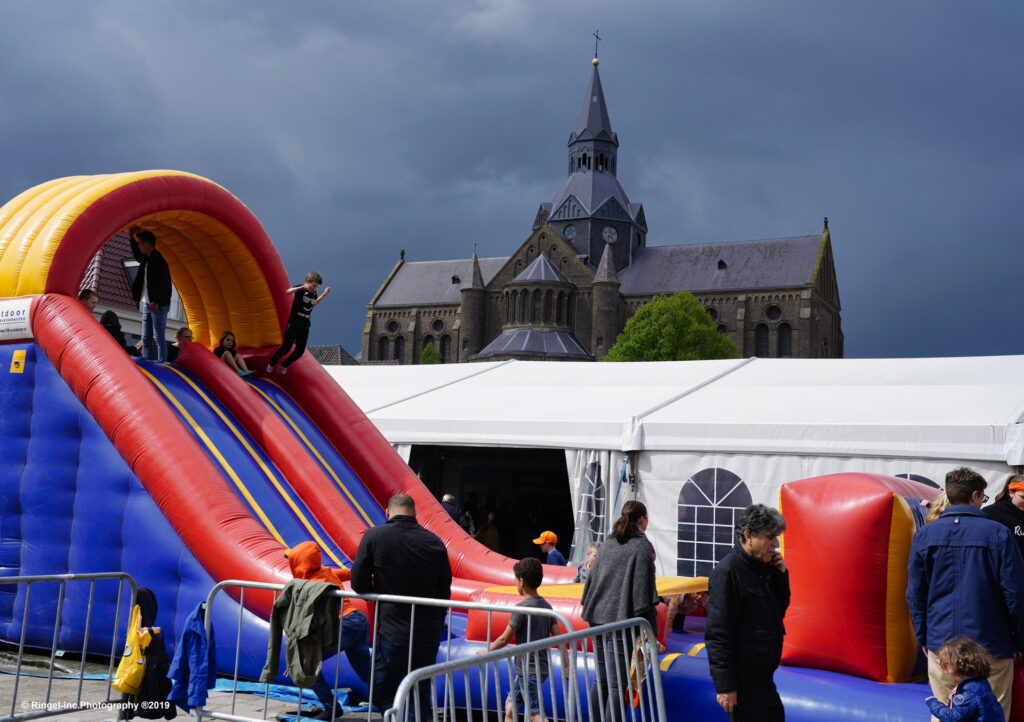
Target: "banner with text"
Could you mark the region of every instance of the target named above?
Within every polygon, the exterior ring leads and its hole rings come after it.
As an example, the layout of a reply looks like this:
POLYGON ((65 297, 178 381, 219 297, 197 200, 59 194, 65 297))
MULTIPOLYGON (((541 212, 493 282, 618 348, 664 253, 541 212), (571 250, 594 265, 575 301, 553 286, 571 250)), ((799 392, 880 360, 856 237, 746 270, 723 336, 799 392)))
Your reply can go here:
POLYGON ((34 296, 0 299, 0 343, 11 341, 29 339, 33 337, 30 320, 30 308, 34 296))

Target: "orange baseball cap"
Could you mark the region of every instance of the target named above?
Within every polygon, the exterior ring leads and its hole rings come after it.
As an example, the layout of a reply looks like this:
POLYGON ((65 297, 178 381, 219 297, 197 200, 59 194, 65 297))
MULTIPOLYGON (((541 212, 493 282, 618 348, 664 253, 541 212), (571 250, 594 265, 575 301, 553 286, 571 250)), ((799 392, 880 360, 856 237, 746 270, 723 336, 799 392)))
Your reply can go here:
POLYGON ((554 532, 548 531, 543 531, 538 538, 533 540, 533 544, 540 544, 549 543, 556 544, 558 540, 557 536, 554 532))

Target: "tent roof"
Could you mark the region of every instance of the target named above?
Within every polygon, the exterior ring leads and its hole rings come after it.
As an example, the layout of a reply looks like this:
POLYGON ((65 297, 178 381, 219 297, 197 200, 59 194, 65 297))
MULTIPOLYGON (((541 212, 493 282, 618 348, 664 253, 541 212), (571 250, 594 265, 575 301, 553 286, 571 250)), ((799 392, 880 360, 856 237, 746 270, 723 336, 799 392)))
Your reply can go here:
POLYGON ((392 443, 782 454, 879 456, 1006 461, 1009 465, 1024 463, 1024 356, 926 359, 756 359, 632 364, 516 361, 432 366, 346 366, 327 369, 392 443))

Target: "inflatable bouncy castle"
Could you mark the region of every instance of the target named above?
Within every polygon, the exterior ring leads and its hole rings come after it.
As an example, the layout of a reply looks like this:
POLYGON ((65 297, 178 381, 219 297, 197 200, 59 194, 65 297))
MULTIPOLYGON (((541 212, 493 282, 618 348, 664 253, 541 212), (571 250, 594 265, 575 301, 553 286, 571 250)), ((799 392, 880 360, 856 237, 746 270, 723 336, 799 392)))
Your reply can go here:
MULTIPOLYGON (((407 493, 416 500, 419 520, 445 541, 455 576, 455 598, 513 602, 511 561, 476 544, 446 513, 359 409, 308 353, 286 375, 242 380, 208 351, 223 330, 234 331, 251 368, 262 368, 281 339, 291 299, 284 294, 290 280, 268 236, 252 213, 227 190, 202 177, 170 170, 61 178, 25 191, 0 209, 0 576, 125 571, 156 592, 166 638, 177 640, 185 619, 215 583, 229 578, 280 583, 291 578, 283 549, 309 539, 322 547, 327 564, 348 567, 364 529, 384 521, 383 506, 392 494, 407 493), (173 365, 131 359, 76 298, 86 265, 106 241, 135 224, 155 233, 195 336, 173 365)), ((791 720, 925 720, 927 688, 914 683, 916 650, 903 600, 907 547, 918 521, 917 508, 936 491, 910 481, 856 474, 842 474, 786 484, 779 503, 789 525, 782 542, 794 585, 783 668, 775 675, 791 720)), ((714 701, 698 617, 682 632, 658 629, 670 652, 661 660, 667 706, 698 720, 726 719, 714 701)), ((0 640, 50 648, 57 590, 34 589, 27 613, 24 586, 0 585, 0 640)), ((214 625, 232 629, 241 615, 242 677, 257 677, 266 655, 268 595, 246 594, 243 602, 218 603, 212 610, 214 625)), ((70 586, 58 638, 61 649, 82 648, 84 599, 70 586)), ((473 654, 489 633, 480 617, 461 620, 452 654, 473 654)), ((570 584, 545 594, 578 623, 579 589, 570 584)), ((225 672, 232 671, 234 634, 218 636, 218 658, 225 672)), ((700 580, 663 579, 658 584, 665 594, 700 588, 700 580)), ((545 567, 545 586, 570 581, 574 569, 545 567)), ((88 647, 99 654, 109 651, 111 640, 94 633, 88 647)), ((114 590, 96 587, 99 604, 115 604, 114 590)))

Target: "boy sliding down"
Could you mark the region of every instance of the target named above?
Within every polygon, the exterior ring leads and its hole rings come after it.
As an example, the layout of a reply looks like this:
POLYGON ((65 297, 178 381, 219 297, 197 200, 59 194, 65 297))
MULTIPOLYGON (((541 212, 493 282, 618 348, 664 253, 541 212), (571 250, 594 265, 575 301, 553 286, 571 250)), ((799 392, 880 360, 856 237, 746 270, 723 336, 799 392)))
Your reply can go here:
MULTIPOLYGON (((542 685, 549 673, 549 655, 546 651, 529 655, 516 656, 516 674, 510 694, 506 701, 505 722, 514 722, 516 707, 528 704, 531 722, 542 722, 540 711, 540 694, 542 685)), ((556 622, 553 618, 516 613, 512 615, 508 625, 501 635, 478 654, 499 650, 506 646, 515 633, 517 645, 542 640, 552 636, 556 622)), ((524 558, 515 564, 513 569, 518 593, 525 598, 516 606, 522 607, 552 609, 550 604, 537 593, 544 575, 541 564, 536 558, 524 558)), ((563 676, 567 680, 571 672, 568 652, 564 646, 560 646, 563 676)))
POLYGON ((266 367, 266 373, 272 373, 278 361, 294 346, 294 350, 283 362, 280 373, 285 374, 289 366, 301 357, 304 352, 310 331, 310 316, 312 308, 318 305, 330 294, 332 288, 326 287, 322 295, 317 297, 317 290, 323 281, 322 277, 317 271, 311 271, 307 275, 303 284, 286 289, 286 293, 295 294, 282 345, 274 354, 266 367))

